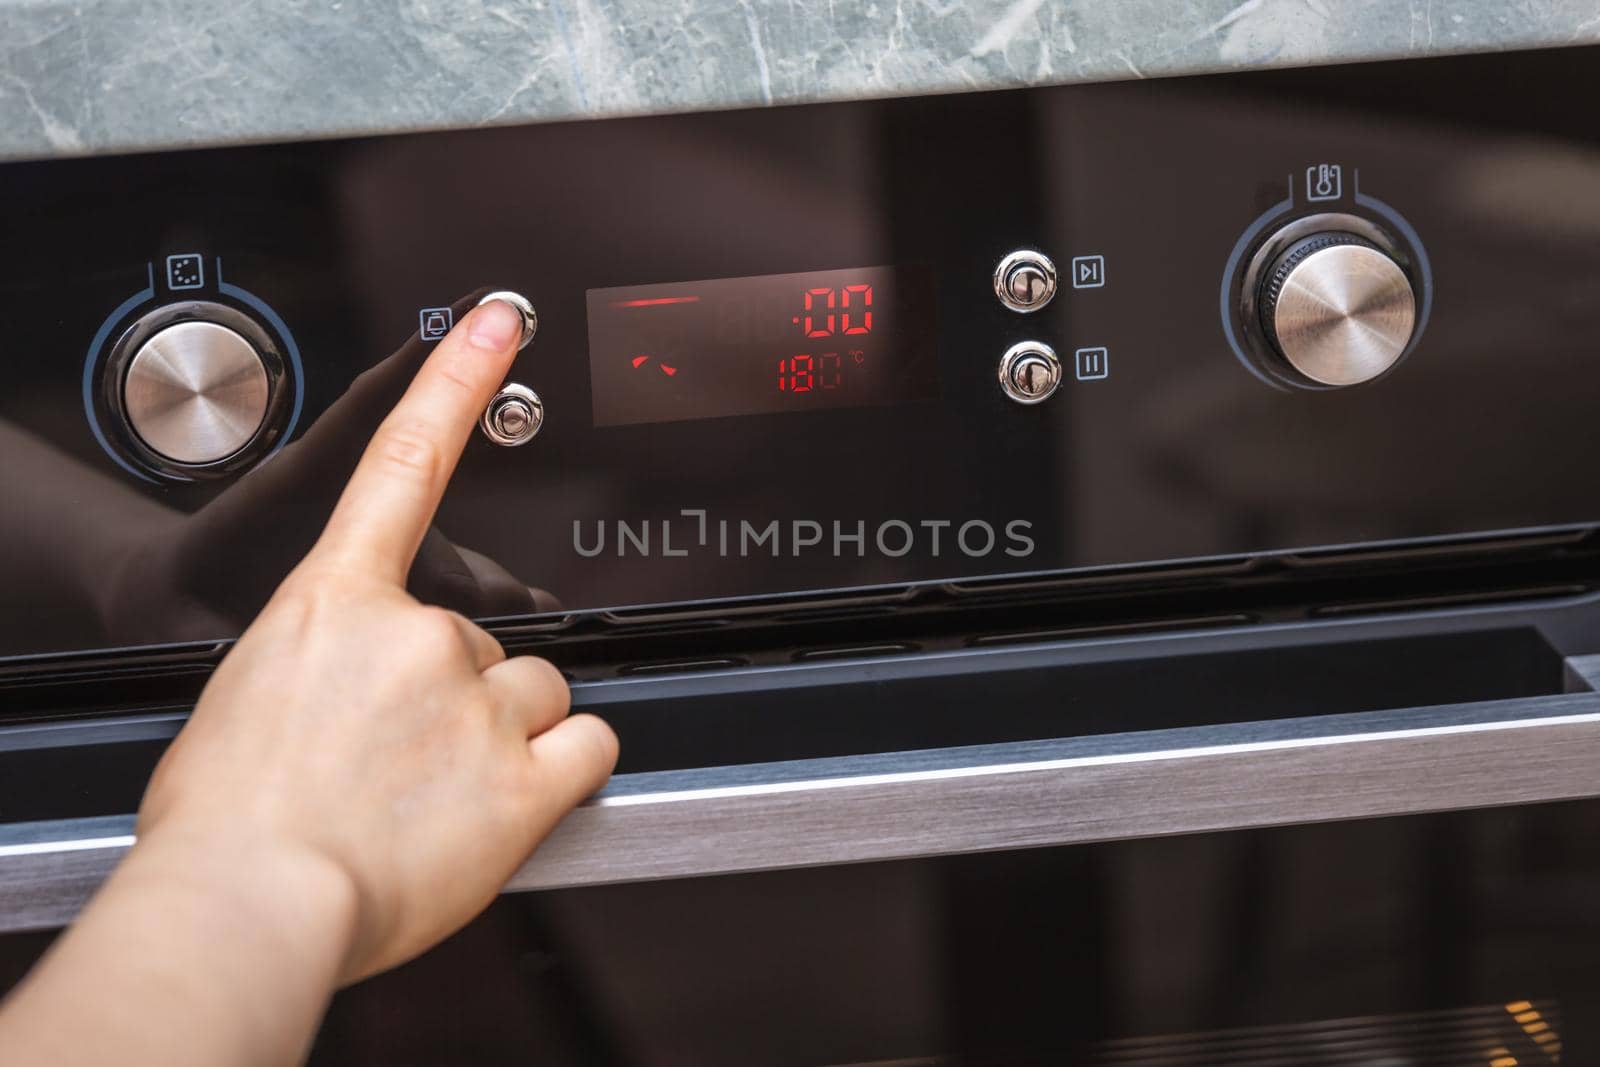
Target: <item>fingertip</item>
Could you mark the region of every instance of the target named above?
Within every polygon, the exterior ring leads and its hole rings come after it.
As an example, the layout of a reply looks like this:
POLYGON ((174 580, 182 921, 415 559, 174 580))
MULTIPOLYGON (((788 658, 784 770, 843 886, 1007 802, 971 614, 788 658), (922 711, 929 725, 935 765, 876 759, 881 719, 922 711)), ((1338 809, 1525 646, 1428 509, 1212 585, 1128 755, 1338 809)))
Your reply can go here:
POLYGON ((581 713, 570 717, 565 721, 579 720, 590 733, 592 741, 598 749, 597 764, 602 767, 607 778, 614 769, 620 756, 620 740, 612 727, 606 721, 591 713, 581 713))
POLYGON ((577 761, 594 776, 594 788, 598 788, 612 774, 620 754, 620 742, 615 732, 606 721, 591 713, 579 713, 567 717, 559 725, 567 728, 571 735, 569 742, 577 761))
POLYGON ((605 721, 589 713, 579 713, 562 720, 543 733, 530 739, 529 748, 531 754, 547 773, 569 788, 568 801, 574 805, 600 788, 610 776, 616 765, 620 751, 620 744, 614 731, 605 721))
POLYGON ((465 324, 468 344, 481 350, 499 353, 508 350, 520 339, 522 330, 522 317, 520 312, 505 301, 496 299, 480 305, 470 312, 465 324))

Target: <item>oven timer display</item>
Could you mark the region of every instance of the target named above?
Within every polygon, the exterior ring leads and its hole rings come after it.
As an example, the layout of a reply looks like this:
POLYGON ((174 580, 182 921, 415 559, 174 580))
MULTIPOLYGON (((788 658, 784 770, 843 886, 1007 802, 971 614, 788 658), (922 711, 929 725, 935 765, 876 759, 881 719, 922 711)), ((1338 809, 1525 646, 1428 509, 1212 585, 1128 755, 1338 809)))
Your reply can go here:
POLYGON ((610 426, 894 404, 937 399, 939 391, 932 279, 923 267, 874 267, 588 290, 586 294, 595 426, 610 426))

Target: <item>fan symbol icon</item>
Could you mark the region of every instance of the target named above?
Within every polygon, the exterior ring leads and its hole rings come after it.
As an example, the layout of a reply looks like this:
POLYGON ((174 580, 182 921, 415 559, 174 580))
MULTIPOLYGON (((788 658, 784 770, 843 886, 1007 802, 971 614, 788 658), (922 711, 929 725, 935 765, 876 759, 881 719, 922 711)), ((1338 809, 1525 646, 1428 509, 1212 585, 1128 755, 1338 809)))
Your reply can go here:
MULTIPOLYGON (((678 368, 662 361, 657 361, 656 365, 665 376, 672 377, 678 372, 678 368)), ((646 354, 641 354, 632 358, 631 363, 635 370, 639 369, 651 361, 652 357, 646 354)))

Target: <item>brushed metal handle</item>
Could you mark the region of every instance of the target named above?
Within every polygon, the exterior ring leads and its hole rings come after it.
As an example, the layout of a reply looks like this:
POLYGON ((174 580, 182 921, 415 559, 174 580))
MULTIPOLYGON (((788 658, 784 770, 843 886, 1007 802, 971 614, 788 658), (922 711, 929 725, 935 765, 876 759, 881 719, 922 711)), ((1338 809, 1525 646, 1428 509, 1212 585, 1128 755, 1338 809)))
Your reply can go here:
MULTIPOLYGON (((1600 696, 1586 680, 1600 679, 1600 656, 1568 659, 1574 694, 1081 738, 622 776, 571 815, 509 882, 508 890, 526 890, 1022 848, 1600 796, 1600 696)), ((0 932, 54 927, 69 921, 132 843, 132 816, 0 826, 0 932)))

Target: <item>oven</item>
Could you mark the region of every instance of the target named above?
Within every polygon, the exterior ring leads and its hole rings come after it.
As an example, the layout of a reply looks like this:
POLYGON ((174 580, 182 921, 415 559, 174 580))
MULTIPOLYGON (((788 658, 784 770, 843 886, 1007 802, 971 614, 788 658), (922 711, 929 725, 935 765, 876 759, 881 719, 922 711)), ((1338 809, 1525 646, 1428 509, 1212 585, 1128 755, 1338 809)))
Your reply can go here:
POLYGON ((0 523, 0 981, 14 981, 129 847, 141 786, 221 655, 315 536, 367 436, 448 324, 493 289, 525 295, 532 335, 469 448, 410 579, 416 595, 478 617, 512 651, 547 655, 623 740, 619 775, 532 856, 491 912, 430 956, 339 997, 314 1062, 835 1063, 1599 1063, 1595 819, 1600 816, 1600 484, 1588 468, 1600 442, 1600 132, 1586 105, 1600 90, 1600 50, 1576 49, 8 164, 0 169, 4 510, 0 523))

